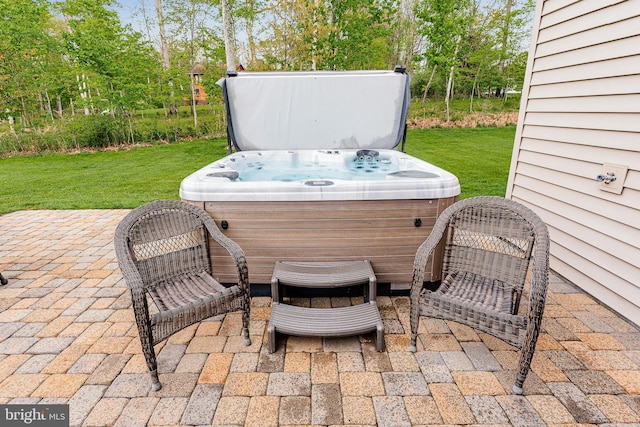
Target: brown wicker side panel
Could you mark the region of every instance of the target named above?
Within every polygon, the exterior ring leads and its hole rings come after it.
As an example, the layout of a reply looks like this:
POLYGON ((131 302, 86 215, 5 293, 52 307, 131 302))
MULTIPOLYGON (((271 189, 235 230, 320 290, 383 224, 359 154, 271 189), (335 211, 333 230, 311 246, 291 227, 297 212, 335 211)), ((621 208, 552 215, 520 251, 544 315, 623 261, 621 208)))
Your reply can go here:
MULTIPOLYGON (((279 260, 306 261, 350 261, 368 259, 373 266, 379 283, 409 284, 416 250, 429 234, 438 215, 456 199, 451 198, 436 200, 380 200, 358 201, 296 202, 205 202, 205 208, 219 225, 224 220, 228 225, 228 230, 222 230, 224 234, 238 243, 243 249, 251 266, 252 283, 269 283, 275 262, 279 260), (416 228, 415 219, 420 219, 420 226, 416 228)), ((215 277, 224 284, 234 278, 234 270, 216 249, 212 247, 212 263, 215 277)), ((440 265, 441 251, 437 251, 428 269, 427 281, 439 280, 439 268, 432 268, 431 264, 440 265)))

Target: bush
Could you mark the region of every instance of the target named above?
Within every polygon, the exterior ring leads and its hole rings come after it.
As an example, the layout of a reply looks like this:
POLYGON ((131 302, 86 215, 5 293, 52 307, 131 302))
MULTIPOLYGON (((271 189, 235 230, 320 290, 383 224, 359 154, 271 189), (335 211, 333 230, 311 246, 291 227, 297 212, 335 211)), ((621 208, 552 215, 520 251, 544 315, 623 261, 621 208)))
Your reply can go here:
POLYGON ((177 141, 202 137, 213 138, 225 135, 225 124, 224 109, 219 106, 198 106, 198 127, 194 126, 192 111, 187 107, 181 107, 178 115, 165 116, 162 109, 147 111, 143 114, 127 115, 78 115, 58 120, 54 124, 32 129, 24 129, 15 124, 13 132, 7 126, 0 129, 0 156, 11 154, 79 150, 87 148, 92 149, 101 149, 135 143, 172 143, 177 141))

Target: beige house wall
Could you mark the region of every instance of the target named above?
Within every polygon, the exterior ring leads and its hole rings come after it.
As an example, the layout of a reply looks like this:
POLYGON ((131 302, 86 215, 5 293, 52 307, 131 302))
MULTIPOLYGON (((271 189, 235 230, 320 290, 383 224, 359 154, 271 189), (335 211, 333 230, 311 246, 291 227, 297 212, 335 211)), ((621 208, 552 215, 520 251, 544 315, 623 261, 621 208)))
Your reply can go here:
POLYGON ((551 268, 640 326, 640 0, 538 0, 525 82, 506 196, 532 207, 549 226, 551 238, 551 268), (616 173, 617 180, 608 185, 598 182, 597 176, 612 170, 616 173), (625 176, 624 169, 605 169, 605 163, 629 168, 625 176), (615 185, 622 185, 621 194, 609 191, 615 185))

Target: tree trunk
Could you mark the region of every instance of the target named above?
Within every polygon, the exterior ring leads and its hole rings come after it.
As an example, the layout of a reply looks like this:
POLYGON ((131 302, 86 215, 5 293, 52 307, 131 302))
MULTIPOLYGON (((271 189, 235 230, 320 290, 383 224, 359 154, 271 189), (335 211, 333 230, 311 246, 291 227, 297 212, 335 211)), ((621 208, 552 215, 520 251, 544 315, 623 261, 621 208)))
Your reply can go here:
POLYGON ((221 7, 223 22, 223 34, 225 46, 226 60, 226 65, 227 71, 236 71, 236 65, 235 44, 233 38, 232 18, 229 0, 221 0, 221 7))
POLYGON ((256 9, 255 0, 246 0, 247 7, 250 11, 248 15, 245 20, 246 22, 246 26, 247 40, 249 48, 249 53, 250 57, 248 58, 249 64, 254 64, 257 56, 256 51, 256 45, 253 28, 254 28, 255 17, 256 9))
MULTIPOLYGON (((447 123, 450 119, 450 105, 449 103, 453 86, 453 82, 455 67, 455 65, 451 65, 450 71, 447 83, 447 87, 446 91, 445 100, 447 116, 447 123)), ((459 46, 461 40, 461 36, 457 36, 456 44, 453 55, 454 62, 458 52, 459 46)))
MULTIPOLYGON (((505 63, 507 55, 508 47, 509 32, 509 28, 511 16, 512 0, 506 0, 505 12, 504 25, 502 37, 502 45, 500 54, 499 67, 500 74, 502 78, 504 75, 505 63)), ((506 92, 506 81, 505 84, 505 88, 503 88, 506 92)), ((500 96, 497 92, 495 96, 500 96)))
POLYGON ((479 93, 478 90, 477 86, 478 76, 480 72, 480 67, 478 67, 478 69, 474 77, 474 78, 470 100, 470 113, 473 113, 473 103, 474 93, 479 93))
POLYGON ((45 90, 45 93, 47 102, 47 106, 52 122, 54 122, 53 110, 52 107, 50 98, 47 90, 45 90))
POLYGON ((165 34, 165 29, 163 12, 162 5, 162 0, 155 0, 156 14, 157 12, 160 41, 163 61, 163 66, 166 70, 170 68, 170 55, 168 45, 165 34))
POLYGON ((437 69, 437 64, 434 65, 434 66, 430 77, 425 88, 422 99, 422 104, 423 106, 426 100, 427 94, 427 93, 431 85, 437 69))

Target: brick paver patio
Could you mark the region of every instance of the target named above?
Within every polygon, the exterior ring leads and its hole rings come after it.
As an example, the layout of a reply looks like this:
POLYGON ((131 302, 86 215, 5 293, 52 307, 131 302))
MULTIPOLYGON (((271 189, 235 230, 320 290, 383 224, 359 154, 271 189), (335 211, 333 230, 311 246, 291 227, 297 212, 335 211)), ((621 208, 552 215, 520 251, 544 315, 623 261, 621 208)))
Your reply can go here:
MULTIPOLYGON (((0 268, 10 283, 0 288, 0 403, 69 404, 72 426, 121 426, 230 425, 255 426, 298 425, 378 425, 382 426, 437 425, 640 425, 640 331, 599 302, 556 276, 552 276, 540 340, 522 397, 510 393, 518 356, 515 349, 496 339, 451 322, 422 318, 418 353, 408 352, 409 302, 408 296, 380 296, 378 301, 385 326, 386 352, 376 353, 372 335, 339 339, 281 337, 276 354, 268 354, 265 330, 270 311, 269 297, 252 298, 251 332, 253 344, 245 348, 240 335, 240 315, 233 314, 197 324, 177 334, 157 347, 162 390, 153 393, 138 339, 128 291, 115 262, 112 240, 116 225, 128 210, 82 210, 74 211, 22 211, 0 216, 0 268)), ((351 303, 346 298, 299 299, 298 304, 341 305, 351 303)))

